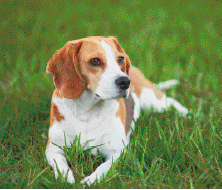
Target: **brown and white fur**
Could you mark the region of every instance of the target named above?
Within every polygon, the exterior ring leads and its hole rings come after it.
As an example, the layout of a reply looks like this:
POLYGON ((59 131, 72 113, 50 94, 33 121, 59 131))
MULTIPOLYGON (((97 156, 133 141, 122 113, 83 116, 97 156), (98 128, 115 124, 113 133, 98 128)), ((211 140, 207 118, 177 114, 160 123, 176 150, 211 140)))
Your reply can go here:
MULTIPOLYGON (((105 162, 98 167, 92 174, 81 181, 83 183, 92 184, 96 179, 99 180, 107 173, 111 166, 119 157, 125 146, 129 143, 131 131, 131 127, 134 128, 134 122, 139 116, 140 109, 146 109, 150 110, 152 108, 156 111, 162 112, 171 105, 184 115, 188 114, 188 110, 175 100, 166 96, 164 93, 148 80, 144 76, 136 67, 131 66, 130 59, 115 38, 91 37, 67 42, 64 47, 58 50, 47 64, 47 72, 52 74, 56 88, 53 94, 51 105, 49 136, 46 151, 46 156, 50 166, 54 169, 55 177, 59 177, 57 169, 66 177, 69 183, 75 183, 74 175, 67 163, 64 153, 58 146, 63 147, 66 143, 69 147, 77 135, 81 134, 81 144, 83 145, 88 142, 84 149, 88 149, 94 146, 104 144, 98 147, 101 154, 105 159, 105 162)), ((172 85, 178 81, 173 80, 159 85, 162 88, 172 85)), ((96 155, 98 150, 92 149, 91 154, 96 155)))

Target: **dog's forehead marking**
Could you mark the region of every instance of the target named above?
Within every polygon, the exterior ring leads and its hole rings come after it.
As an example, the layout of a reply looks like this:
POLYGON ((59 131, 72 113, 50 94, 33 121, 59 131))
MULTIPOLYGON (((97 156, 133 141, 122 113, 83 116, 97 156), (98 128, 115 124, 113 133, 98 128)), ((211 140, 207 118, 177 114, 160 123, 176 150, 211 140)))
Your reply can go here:
POLYGON ((116 56, 114 52, 114 51, 109 44, 108 44, 103 40, 100 42, 99 40, 98 42, 102 47, 104 49, 106 57, 107 66, 110 67, 114 68, 118 67, 116 60, 116 56))

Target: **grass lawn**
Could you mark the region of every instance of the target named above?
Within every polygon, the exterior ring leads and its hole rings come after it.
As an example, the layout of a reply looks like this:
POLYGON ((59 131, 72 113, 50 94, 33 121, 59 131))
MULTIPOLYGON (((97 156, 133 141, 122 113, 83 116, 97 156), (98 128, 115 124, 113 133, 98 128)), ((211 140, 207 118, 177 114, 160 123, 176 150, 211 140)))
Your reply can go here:
POLYGON ((221 46, 222 26, 222 5, 219 0, 191 1, 164 1, 160 0, 148 1, 131 0, 127 1, 93 1, 89 0, 85 1, 34 1, 16 0, 12 1, 2 0, 0 4, 1 26, 0 59, 0 122, 0 188, 84 188, 79 182, 85 176, 89 175, 102 161, 101 156, 91 157, 87 151, 83 152, 77 138, 75 143, 79 146, 64 147, 69 163, 76 177, 76 184, 69 184, 60 175, 58 181, 55 180, 53 170, 49 167, 44 153, 47 142, 51 96, 54 88, 52 77, 45 73, 46 64, 56 50, 60 48, 68 41, 93 35, 110 36, 116 36, 118 40, 129 56, 133 65, 137 66, 149 79, 156 83, 171 79, 177 79, 182 82, 179 86, 166 92, 167 95, 176 99, 189 109, 190 113, 188 117, 183 118, 173 109, 167 111, 163 114, 155 113, 142 113, 132 137, 130 146, 126 147, 126 152, 113 166, 103 181, 92 186, 94 188, 222 188, 222 127, 221 116, 222 112, 221 73, 222 50, 221 46))

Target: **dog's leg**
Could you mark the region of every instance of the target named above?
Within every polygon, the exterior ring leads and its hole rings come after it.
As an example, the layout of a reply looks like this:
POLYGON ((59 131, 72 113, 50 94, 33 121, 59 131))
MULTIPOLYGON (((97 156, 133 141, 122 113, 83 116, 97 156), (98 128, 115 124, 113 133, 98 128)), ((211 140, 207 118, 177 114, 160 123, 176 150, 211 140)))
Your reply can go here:
POLYGON ((98 142, 98 144, 103 144, 103 145, 98 147, 98 149, 103 157, 105 158, 105 162, 103 163, 99 166, 97 168, 92 174, 82 180, 81 183, 85 183, 85 182, 89 185, 91 185, 96 179, 99 181, 105 176, 111 167, 114 162, 119 158, 121 153, 124 149, 127 144, 124 127, 119 119, 118 119, 111 124, 114 124, 119 127, 110 128, 112 128, 111 133, 106 134, 102 136, 102 137, 98 142))
POLYGON ((116 153, 111 156, 112 157, 107 158, 105 162, 100 165, 93 173, 82 180, 81 183, 88 183, 86 184, 90 185, 96 181, 97 178, 98 182, 100 180, 105 176, 111 167, 113 162, 114 162, 119 158, 120 154, 121 153, 116 153))
POLYGON ((53 168, 55 175, 56 180, 58 177, 58 173, 57 168, 65 178, 66 176, 69 183, 73 183, 75 182, 74 175, 70 168, 69 167, 67 162, 63 151, 57 147, 51 144, 50 143, 48 148, 47 146, 46 153, 46 157, 50 166, 53 168))
POLYGON ((174 106, 177 111, 178 109, 178 112, 182 113, 183 116, 186 116, 188 112, 187 108, 186 108, 179 103, 179 102, 172 98, 167 97, 164 93, 163 93, 161 98, 157 98, 157 97, 153 89, 144 87, 142 90, 141 94, 140 99, 141 108, 144 110, 145 109, 149 111, 149 110, 153 109, 153 111, 158 112, 165 112, 163 111, 171 106, 174 106))
MULTIPOLYGON (((153 111, 163 112, 163 111, 171 106, 173 106, 181 113, 185 116, 188 112, 188 110, 178 102, 175 100, 166 96, 160 89, 156 88, 154 84, 150 81, 146 79, 144 75, 135 67, 130 68, 130 78, 132 82, 135 89, 135 92, 140 100, 141 108, 150 111, 153 107, 153 111)), ((174 80, 164 82, 157 85, 158 86, 162 89, 166 89, 174 85, 178 84, 178 81, 174 80)))

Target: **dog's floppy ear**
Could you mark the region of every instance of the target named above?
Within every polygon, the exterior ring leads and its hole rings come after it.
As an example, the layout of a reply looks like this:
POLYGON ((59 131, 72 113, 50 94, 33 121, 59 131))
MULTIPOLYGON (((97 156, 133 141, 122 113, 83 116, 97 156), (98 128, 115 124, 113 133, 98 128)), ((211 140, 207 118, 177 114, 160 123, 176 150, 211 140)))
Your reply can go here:
POLYGON ((82 40, 76 40, 74 41, 70 41, 66 43, 64 47, 56 51, 56 52, 47 64, 47 66, 46 71, 53 76, 54 83, 56 88, 58 89, 60 97, 72 99, 75 99, 81 96, 85 88, 85 83, 83 79, 79 70, 77 55, 80 49, 82 44, 82 40))

